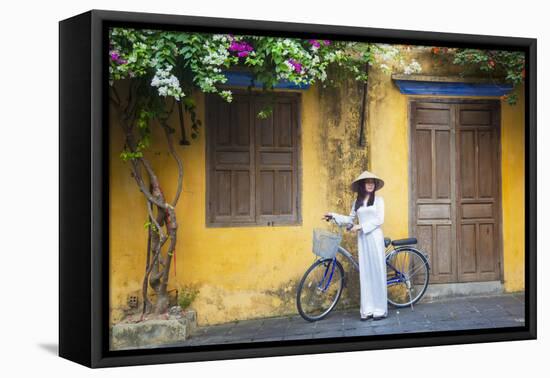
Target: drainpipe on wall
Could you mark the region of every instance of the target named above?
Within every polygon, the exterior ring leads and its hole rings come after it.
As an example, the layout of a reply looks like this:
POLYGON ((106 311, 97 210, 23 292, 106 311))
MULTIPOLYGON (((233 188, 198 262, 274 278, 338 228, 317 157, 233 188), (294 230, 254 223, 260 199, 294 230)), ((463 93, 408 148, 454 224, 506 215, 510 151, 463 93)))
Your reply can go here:
MULTIPOLYGON (((364 134, 365 134, 365 127, 367 120, 368 110, 367 106, 368 98, 368 79, 367 82, 363 84, 363 92, 361 109, 360 116, 360 121, 359 142, 358 144, 361 148, 366 146, 364 134)), ((369 65, 367 62, 365 65, 365 72, 368 78, 369 65)))

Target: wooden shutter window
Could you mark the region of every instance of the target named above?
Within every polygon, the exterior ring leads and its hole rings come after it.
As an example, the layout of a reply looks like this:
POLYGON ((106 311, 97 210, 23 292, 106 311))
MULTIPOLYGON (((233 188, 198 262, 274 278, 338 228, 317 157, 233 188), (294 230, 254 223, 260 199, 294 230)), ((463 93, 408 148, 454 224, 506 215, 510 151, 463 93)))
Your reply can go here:
MULTIPOLYGON (((256 146, 256 170, 257 176, 256 196, 257 200, 256 213, 258 223, 290 223, 297 222, 297 152, 296 103, 293 98, 278 98, 274 106, 272 115, 266 119, 255 119, 255 123, 257 139, 256 146)), ((262 109, 263 104, 262 100, 256 100, 255 105, 256 112, 262 109)))
POLYGON ((256 115, 268 103, 266 97, 260 94, 235 94, 232 103, 227 103, 215 95, 207 95, 207 204, 207 224, 213 226, 268 225, 295 224, 300 222, 298 168, 299 151, 298 130, 298 94, 280 93, 276 97, 272 115, 266 119, 259 119, 256 115))
POLYGON ((254 155, 254 137, 250 123, 251 104, 249 99, 245 96, 235 96, 231 104, 213 96, 208 96, 207 115, 207 121, 211 135, 209 159, 209 214, 209 222, 216 223, 238 223, 254 221, 254 167, 253 163, 254 155))

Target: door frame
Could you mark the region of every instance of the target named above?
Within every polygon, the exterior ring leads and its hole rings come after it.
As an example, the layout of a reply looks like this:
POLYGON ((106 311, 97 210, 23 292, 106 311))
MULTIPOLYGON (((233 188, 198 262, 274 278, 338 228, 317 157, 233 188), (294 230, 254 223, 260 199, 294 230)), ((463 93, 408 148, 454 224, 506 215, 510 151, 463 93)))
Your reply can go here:
MULTIPOLYGON (((501 113, 501 102, 498 98, 488 99, 477 99, 458 97, 446 98, 448 97, 439 97, 407 96, 407 121, 408 157, 408 173, 409 177, 408 188, 408 199, 409 203, 408 208, 409 215, 408 220, 408 232, 411 237, 416 237, 415 223, 416 217, 414 210, 415 192, 412 184, 413 180, 413 160, 412 156, 413 148, 413 122, 412 108, 414 103, 436 103, 459 104, 483 104, 494 105, 496 109, 497 121, 496 133, 497 141, 497 194, 497 213, 498 217, 497 234, 497 243, 499 250, 498 257, 500 282, 504 284, 504 253, 503 230, 502 191, 502 151, 501 130, 502 126, 501 113)), ((455 217, 454 222, 457 222, 458 200, 458 196, 455 196, 455 217)), ((455 191, 456 192, 457 181, 455 176, 455 191)), ((458 259, 458 245, 456 253, 458 259)), ((456 230, 459 224, 455 224, 456 230)), ((455 152, 455 162, 457 157, 455 152)), ((458 232, 454 231, 457 236, 458 232)), ((457 239, 454 243, 457 244, 457 239)))

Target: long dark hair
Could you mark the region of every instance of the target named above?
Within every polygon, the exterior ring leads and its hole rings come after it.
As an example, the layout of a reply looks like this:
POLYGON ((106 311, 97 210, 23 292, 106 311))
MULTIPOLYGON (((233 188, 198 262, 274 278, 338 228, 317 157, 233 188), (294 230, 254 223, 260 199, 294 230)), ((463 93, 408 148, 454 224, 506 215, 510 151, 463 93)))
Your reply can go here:
MULTIPOLYGON (((356 201, 354 207, 356 212, 363 204, 364 200, 365 199, 367 195, 367 191, 365 187, 365 180, 361 180, 361 181, 357 183, 357 190, 358 188, 356 201)), ((372 206, 374 202, 376 189, 376 184, 374 190, 370 193, 368 201, 366 206, 372 206)))

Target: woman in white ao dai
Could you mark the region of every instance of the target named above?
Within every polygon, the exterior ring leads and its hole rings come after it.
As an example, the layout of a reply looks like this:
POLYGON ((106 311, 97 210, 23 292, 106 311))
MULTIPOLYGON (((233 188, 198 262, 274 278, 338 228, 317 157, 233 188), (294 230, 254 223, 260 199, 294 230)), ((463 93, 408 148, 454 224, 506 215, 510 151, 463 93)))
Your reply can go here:
POLYGON ((359 193, 352 207, 349 216, 333 213, 326 214, 326 216, 334 218, 337 223, 350 225, 349 229, 357 233, 360 282, 360 314, 362 321, 369 318, 380 319, 387 316, 387 298, 385 248, 383 232, 381 227, 384 222, 384 201, 382 197, 375 195, 375 191, 383 185, 383 181, 366 171, 351 185, 359 193), (353 225, 356 218, 359 224, 353 225), (360 178, 366 176, 370 178, 360 178))

